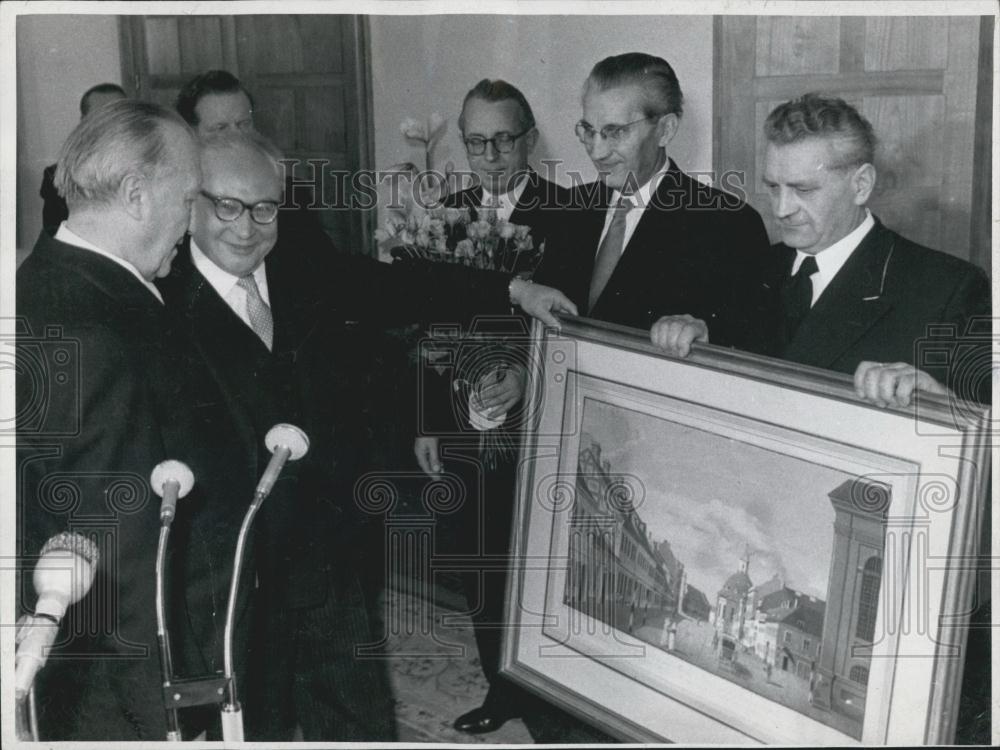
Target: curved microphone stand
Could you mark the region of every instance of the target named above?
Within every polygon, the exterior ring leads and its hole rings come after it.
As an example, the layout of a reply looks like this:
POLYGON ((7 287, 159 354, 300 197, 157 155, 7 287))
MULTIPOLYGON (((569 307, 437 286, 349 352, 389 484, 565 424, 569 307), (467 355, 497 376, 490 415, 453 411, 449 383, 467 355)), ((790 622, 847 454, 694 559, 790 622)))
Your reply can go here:
POLYGON ((241 525, 237 541, 227 607, 224 635, 224 674, 227 686, 226 695, 221 711, 223 741, 243 741, 244 735, 241 705, 238 701, 232 651, 235 610, 247 536, 255 516, 271 490, 286 461, 297 460, 306 454, 309 448, 309 439, 303 431, 291 424, 278 424, 271 428, 265 437, 265 444, 271 453, 272 457, 255 491, 253 499, 241 525))
MULTIPOLYGON (((161 521, 155 567, 156 586, 155 597, 155 605, 157 624, 157 637, 160 655, 164 687, 170 686, 173 670, 169 636, 166 623, 165 600, 165 560, 171 523, 174 517, 177 499, 186 496, 194 484, 194 475, 184 463, 174 460, 167 460, 157 465, 151 474, 150 484, 155 493, 162 498, 160 517, 161 521)), ((167 741, 182 741, 178 718, 177 709, 166 704, 167 734, 167 741)))

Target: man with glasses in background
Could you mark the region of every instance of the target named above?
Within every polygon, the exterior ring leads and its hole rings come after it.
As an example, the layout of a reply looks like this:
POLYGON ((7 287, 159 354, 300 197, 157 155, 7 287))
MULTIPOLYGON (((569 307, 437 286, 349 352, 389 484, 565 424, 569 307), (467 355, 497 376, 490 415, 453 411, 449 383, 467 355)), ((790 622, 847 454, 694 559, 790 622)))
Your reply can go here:
MULTIPOLYGON (((466 495, 458 512, 442 519, 439 534, 449 553, 471 558, 507 556, 515 491, 516 449, 489 460, 480 448, 480 432, 471 426, 501 423, 491 428, 504 433, 507 445, 517 446, 518 403, 522 401, 526 379, 525 361, 494 368, 483 367, 483 377, 476 383, 453 382, 453 370, 440 374, 426 367, 422 383, 422 431, 413 444, 418 462, 425 473, 437 479, 445 469, 459 477, 466 495)), ((474 220, 487 218, 529 227, 535 249, 546 243, 564 208, 569 205, 570 191, 541 177, 527 163, 540 137, 531 107, 521 91, 505 81, 483 79, 466 94, 458 120, 475 184, 446 197, 445 206, 467 209, 474 220)), ((510 718, 522 716, 529 707, 529 696, 499 673, 507 570, 492 564, 463 572, 463 586, 471 615, 481 666, 490 686, 482 705, 458 717, 452 725, 461 732, 479 734, 495 731, 510 718)), ((476 332, 523 341, 530 331, 527 320, 509 316, 478 320, 476 332)), ((527 276, 535 269, 516 263, 510 271, 527 276)))
POLYGON ((599 174, 599 181, 577 187, 575 200, 584 208, 564 214, 566 221, 551 236, 534 280, 559 287, 590 317, 647 330, 659 317, 676 316, 680 325, 691 314, 710 323, 713 343, 744 348, 751 344, 747 310, 757 305, 744 279, 768 251, 768 240, 761 217, 739 197, 701 184, 680 170, 666 152, 679 127, 683 111, 681 87, 671 66, 660 57, 634 52, 606 58, 595 65, 583 87, 583 116, 575 130, 599 174))

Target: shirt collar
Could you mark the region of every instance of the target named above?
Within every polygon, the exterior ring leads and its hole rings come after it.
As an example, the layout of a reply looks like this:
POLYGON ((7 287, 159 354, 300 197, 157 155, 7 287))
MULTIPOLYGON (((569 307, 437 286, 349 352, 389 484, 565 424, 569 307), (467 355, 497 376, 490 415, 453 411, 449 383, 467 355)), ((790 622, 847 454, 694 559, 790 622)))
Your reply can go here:
MULTIPOLYGON (((221 297, 225 300, 236 286, 240 278, 224 270, 208 257, 197 245, 192 236, 190 244, 192 263, 221 297)), ((254 270, 253 275, 264 303, 270 303, 266 280, 265 263, 263 262, 254 270)))
POLYGON ((483 193, 482 200, 482 205, 487 205, 496 198, 500 200, 504 206, 508 205, 512 208, 518 204, 528 182, 528 176, 525 173, 513 190, 498 196, 494 196, 484 185, 482 188, 483 193))
POLYGON ((653 174, 648 181, 629 196, 623 196, 619 190, 614 190, 612 194, 611 206, 617 205, 622 198, 631 203, 633 207, 637 207, 643 209, 649 205, 661 181, 668 170, 670 165, 670 160, 666 159, 662 168, 653 174))
POLYGON ((157 287, 142 276, 138 269, 128 261, 101 248, 81 237, 68 228, 65 221, 60 225, 53 239, 98 254, 114 262, 124 268, 137 278, 155 297, 162 305, 163 299, 157 287))
MULTIPOLYGON (((827 281, 831 280, 846 262, 865 236, 874 226, 874 219, 869 209, 865 208, 866 215, 861 224, 844 237, 838 241, 814 255, 819 272, 827 281)), ((791 273, 795 274, 808 254, 797 250, 791 273)))

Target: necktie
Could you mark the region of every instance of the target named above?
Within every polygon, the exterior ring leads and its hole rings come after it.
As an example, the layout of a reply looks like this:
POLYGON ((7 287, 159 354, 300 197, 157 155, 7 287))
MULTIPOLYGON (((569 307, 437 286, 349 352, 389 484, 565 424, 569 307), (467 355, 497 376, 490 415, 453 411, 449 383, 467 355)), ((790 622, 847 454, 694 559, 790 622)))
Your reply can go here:
POLYGON ((819 270, 815 258, 810 255, 805 258, 799 267, 798 272, 790 276, 782 290, 782 299, 785 317, 785 327, 786 341, 791 341, 803 320, 811 308, 813 290, 811 276, 819 270))
POLYGON ((263 300, 254 276, 251 274, 238 279, 238 286, 245 290, 247 297, 247 310, 252 328, 268 349, 271 350, 273 341, 273 320, 270 308, 263 300))
POLYGON ((623 252, 626 223, 626 216, 633 206, 630 200, 622 197, 615 208, 615 212, 597 254, 592 275, 588 299, 588 310, 592 310, 610 278, 623 252))

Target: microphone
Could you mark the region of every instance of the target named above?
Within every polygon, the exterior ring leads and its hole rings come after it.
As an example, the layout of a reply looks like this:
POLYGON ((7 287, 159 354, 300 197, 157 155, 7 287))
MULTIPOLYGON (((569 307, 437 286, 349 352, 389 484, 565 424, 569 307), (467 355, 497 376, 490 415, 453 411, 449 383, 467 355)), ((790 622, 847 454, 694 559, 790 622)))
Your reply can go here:
POLYGON ((157 465, 153 470, 150 477, 150 483, 153 490, 162 500, 160 511, 160 519, 162 524, 169 525, 175 516, 176 504, 177 500, 184 497, 189 493, 195 482, 194 476, 190 468, 181 461, 173 460, 165 460, 157 465))
POLYGON ((255 496, 261 500, 269 495, 286 461, 299 459, 307 453, 309 448, 309 440, 305 433, 293 424, 279 423, 272 427, 265 436, 265 444, 272 456, 255 490, 255 496))
POLYGON ((93 584, 99 559, 99 550, 93 541, 77 533, 61 532, 48 540, 43 547, 33 574, 33 582, 38 598, 35 608, 35 616, 49 621, 48 626, 32 625, 23 627, 16 637, 18 644, 15 661, 15 695, 20 700, 30 691, 36 675, 44 665, 58 634, 58 625, 68 608, 85 597, 93 584))
POLYGON ((226 612, 226 620, 223 636, 224 676, 226 680, 226 689, 220 715, 224 742, 240 742, 244 741, 242 710, 237 694, 233 655, 234 621, 237 595, 244 559, 246 540, 255 516, 263 502, 270 493, 285 463, 289 460, 297 460, 306 454, 309 448, 309 439, 303 431, 291 424, 281 423, 275 425, 267 432, 264 442, 272 456, 259 482, 238 534, 226 612))

